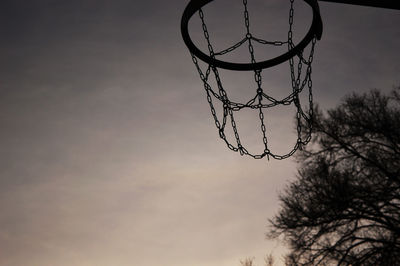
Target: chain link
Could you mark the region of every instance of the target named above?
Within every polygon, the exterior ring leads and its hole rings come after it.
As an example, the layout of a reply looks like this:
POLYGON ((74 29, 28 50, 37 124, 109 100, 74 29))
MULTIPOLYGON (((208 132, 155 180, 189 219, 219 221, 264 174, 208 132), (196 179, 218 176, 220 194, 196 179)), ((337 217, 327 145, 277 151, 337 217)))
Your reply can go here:
MULTIPOLYGON (((312 78, 311 77, 312 69, 311 65, 313 60, 316 37, 311 42, 310 52, 307 59, 303 57, 303 51, 297 56, 298 62, 295 68, 295 58, 289 58, 292 93, 279 101, 263 91, 262 78, 262 70, 254 70, 254 78, 256 85, 256 95, 251 98, 245 103, 241 103, 230 101, 227 93, 224 88, 217 68, 209 64, 204 74, 196 57, 191 53, 192 60, 196 68, 203 83, 207 99, 215 125, 218 130, 220 138, 223 139, 229 149, 233 151, 259 159, 266 157, 281 160, 288 158, 305 145, 311 140, 313 109, 312 78), (296 108, 296 121, 297 141, 291 150, 287 153, 283 155, 274 154, 269 149, 269 142, 267 134, 267 126, 265 120, 265 110, 272 107, 280 105, 290 105, 293 103, 296 108), (242 144, 234 115, 234 113, 244 108, 257 109, 264 148, 263 153, 259 154, 250 153, 242 144), (308 100, 309 108, 307 114, 303 111, 299 96, 307 85, 309 95, 308 100), (236 145, 233 145, 228 139, 225 133, 225 129, 229 119, 236 145), (219 119, 212 99, 216 99, 222 103, 223 110, 222 115, 222 119, 219 119), (214 76, 218 88, 218 92, 214 91, 208 81, 212 72, 214 76), (304 75, 302 72, 304 64, 306 68, 304 75)), ((244 11, 245 37, 241 40, 228 48, 215 53, 210 40, 210 34, 206 25, 203 11, 200 9, 198 13, 201 21, 203 34, 207 44, 209 54, 213 58, 230 53, 243 45, 247 42, 251 63, 256 63, 255 50, 253 44, 255 42, 265 45, 276 46, 281 46, 286 44, 289 50, 294 48, 293 37, 294 7, 293 8, 294 0, 290 0, 289 21, 289 28, 287 37, 287 41, 269 41, 258 38, 252 36, 250 28, 250 18, 248 10, 248 0, 242 0, 244 11)))

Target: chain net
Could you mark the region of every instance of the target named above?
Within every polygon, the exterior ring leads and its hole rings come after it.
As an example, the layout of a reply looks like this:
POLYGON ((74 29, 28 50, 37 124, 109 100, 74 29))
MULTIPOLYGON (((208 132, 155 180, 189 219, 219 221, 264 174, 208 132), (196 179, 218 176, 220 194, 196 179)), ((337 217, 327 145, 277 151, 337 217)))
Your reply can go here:
MULTIPOLYGON (((313 111, 312 80, 311 78, 312 68, 311 66, 313 59, 316 37, 312 41, 308 56, 304 56, 303 51, 296 56, 296 60, 293 58, 289 59, 292 93, 288 96, 279 100, 267 94, 262 87, 262 70, 254 70, 254 79, 256 86, 256 94, 245 103, 234 102, 228 99, 228 95, 221 81, 220 75, 217 68, 210 64, 204 72, 200 67, 196 56, 192 54, 192 59, 195 66, 203 83, 207 98, 216 127, 218 130, 220 138, 224 141, 230 150, 258 159, 266 157, 281 160, 285 159, 291 156, 309 142, 311 138, 313 111), (277 154, 272 152, 269 148, 269 142, 264 114, 266 109, 280 105, 291 105, 292 103, 296 108, 296 122, 297 140, 291 150, 285 154, 277 154), (243 146, 235 120, 235 113, 245 108, 257 110, 258 114, 263 145, 263 152, 258 154, 250 152, 243 146), (309 95, 308 100, 309 107, 308 110, 303 110, 299 96, 303 90, 308 90, 309 95), (222 103, 223 111, 222 119, 218 118, 214 104, 215 99, 222 103), (234 137, 234 143, 230 142, 225 134, 225 130, 229 123, 232 128, 234 137), (212 73, 215 78, 217 87, 215 90, 209 83, 209 81, 212 73), (301 74, 304 66, 306 72, 301 74)), ((289 23, 289 29, 286 41, 270 41, 257 38, 252 35, 250 29, 250 23, 247 0, 242 0, 244 9, 244 19, 246 30, 245 36, 242 40, 230 47, 219 52, 215 52, 212 45, 202 9, 198 11, 205 39, 207 43, 209 55, 213 58, 229 53, 247 43, 251 63, 256 63, 253 43, 256 42, 260 44, 274 46, 280 46, 287 45, 288 49, 294 48, 292 28, 294 13, 293 0, 290 0, 289 23)))

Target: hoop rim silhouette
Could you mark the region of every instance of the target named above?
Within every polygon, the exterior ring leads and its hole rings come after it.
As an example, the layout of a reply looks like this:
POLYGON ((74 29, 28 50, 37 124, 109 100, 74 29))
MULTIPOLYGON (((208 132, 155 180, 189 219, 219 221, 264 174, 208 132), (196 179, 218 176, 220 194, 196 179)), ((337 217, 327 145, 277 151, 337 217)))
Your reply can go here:
POLYGON ((313 17, 311 25, 305 37, 296 45, 287 52, 269 60, 253 63, 237 63, 229 62, 217 59, 210 56, 201 51, 193 42, 190 36, 188 26, 191 17, 205 5, 213 1, 214 0, 191 0, 186 7, 182 16, 181 23, 181 33, 184 41, 190 52, 197 57, 211 66, 231 70, 244 71, 259 70, 275 66, 284 62, 295 56, 300 54, 304 49, 313 39, 315 37, 319 40, 321 39, 323 27, 317 0, 304 0, 312 9, 313 13, 313 17))

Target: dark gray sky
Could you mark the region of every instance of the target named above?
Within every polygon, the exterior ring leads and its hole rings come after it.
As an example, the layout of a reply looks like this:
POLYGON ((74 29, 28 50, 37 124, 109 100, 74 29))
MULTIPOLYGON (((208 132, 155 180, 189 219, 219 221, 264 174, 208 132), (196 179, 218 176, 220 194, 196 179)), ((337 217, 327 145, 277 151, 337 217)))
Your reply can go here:
MULTIPOLYGON (((293 160, 280 161, 252 160, 229 151, 218 137, 200 81, 181 38, 179 29, 180 17, 187 2, 183 0, 165 1, 41 0, 37 1, 3 0, 0 5, 0 143, 0 264, 10 266, 30 265, 57 266, 109 265, 234 266, 245 256, 256 256, 259 264, 264 254, 271 252, 278 256, 285 250, 281 244, 263 239, 268 220, 278 209, 277 196, 287 182, 295 177, 296 166, 293 160)), ((400 15, 399 11, 320 3, 324 26, 323 38, 317 45, 313 69, 314 99, 324 109, 335 106, 343 96, 354 91, 364 92, 374 87, 386 92, 400 83, 400 15)), ((253 16, 265 17, 277 21, 282 18, 267 8, 280 7, 280 1, 249 0, 253 16)), ((227 11, 230 2, 225 0, 225 5, 217 5, 210 18, 213 23, 232 19, 227 11)), ((275 124, 278 146, 290 139, 291 135, 280 123, 275 124)), ((265 86, 286 87, 265 79, 265 86)), ((288 69, 282 68, 278 76, 289 77, 288 69)), ((290 129, 293 121, 289 114, 287 124, 290 129)), ((247 91, 238 91, 238 96, 247 95, 247 91)), ((229 38, 228 29, 221 39, 229 38)))

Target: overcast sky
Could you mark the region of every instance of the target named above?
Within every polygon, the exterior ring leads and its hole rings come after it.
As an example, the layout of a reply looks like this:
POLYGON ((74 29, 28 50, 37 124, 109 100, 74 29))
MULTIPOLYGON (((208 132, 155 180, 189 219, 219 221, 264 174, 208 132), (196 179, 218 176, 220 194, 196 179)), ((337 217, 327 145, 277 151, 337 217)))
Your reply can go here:
MULTIPOLYGON (((241 258, 254 256, 260 266, 264 255, 271 252, 279 258, 285 248, 282 244, 264 239, 268 221, 279 209, 278 195, 296 175, 296 165, 293 159, 282 161, 253 160, 230 151, 218 137, 201 82, 180 35, 179 23, 187 0, 157 1, 107 0, 2 0, 0 7, 0 264, 6 266, 36 265, 45 266, 129 266, 237 266, 241 258)), ((387 92, 400 83, 400 11, 320 3, 324 27, 323 38, 317 45, 313 67, 314 100, 325 110, 338 104, 345 95, 355 91, 362 93, 374 88, 387 92)), ((262 0, 248 0, 253 16, 267 17, 274 21, 282 20, 262 0)), ((212 23, 231 18, 228 11, 230 0, 210 11, 212 23)), ((285 144, 290 134, 275 123, 278 144, 285 144)), ((263 80, 264 86, 288 87, 263 80)), ((292 128, 293 117, 288 115, 287 125, 292 128)), ((272 7, 279 7, 281 1, 270 1, 272 7)), ((279 75, 290 77, 285 67, 279 75)), ((247 95, 247 91, 241 91, 238 96, 247 95)), ((222 39, 227 40, 230 34, 224 34, 222 39)), ((193 34, 199 33, 200 29, 193 29, 193 34)))

